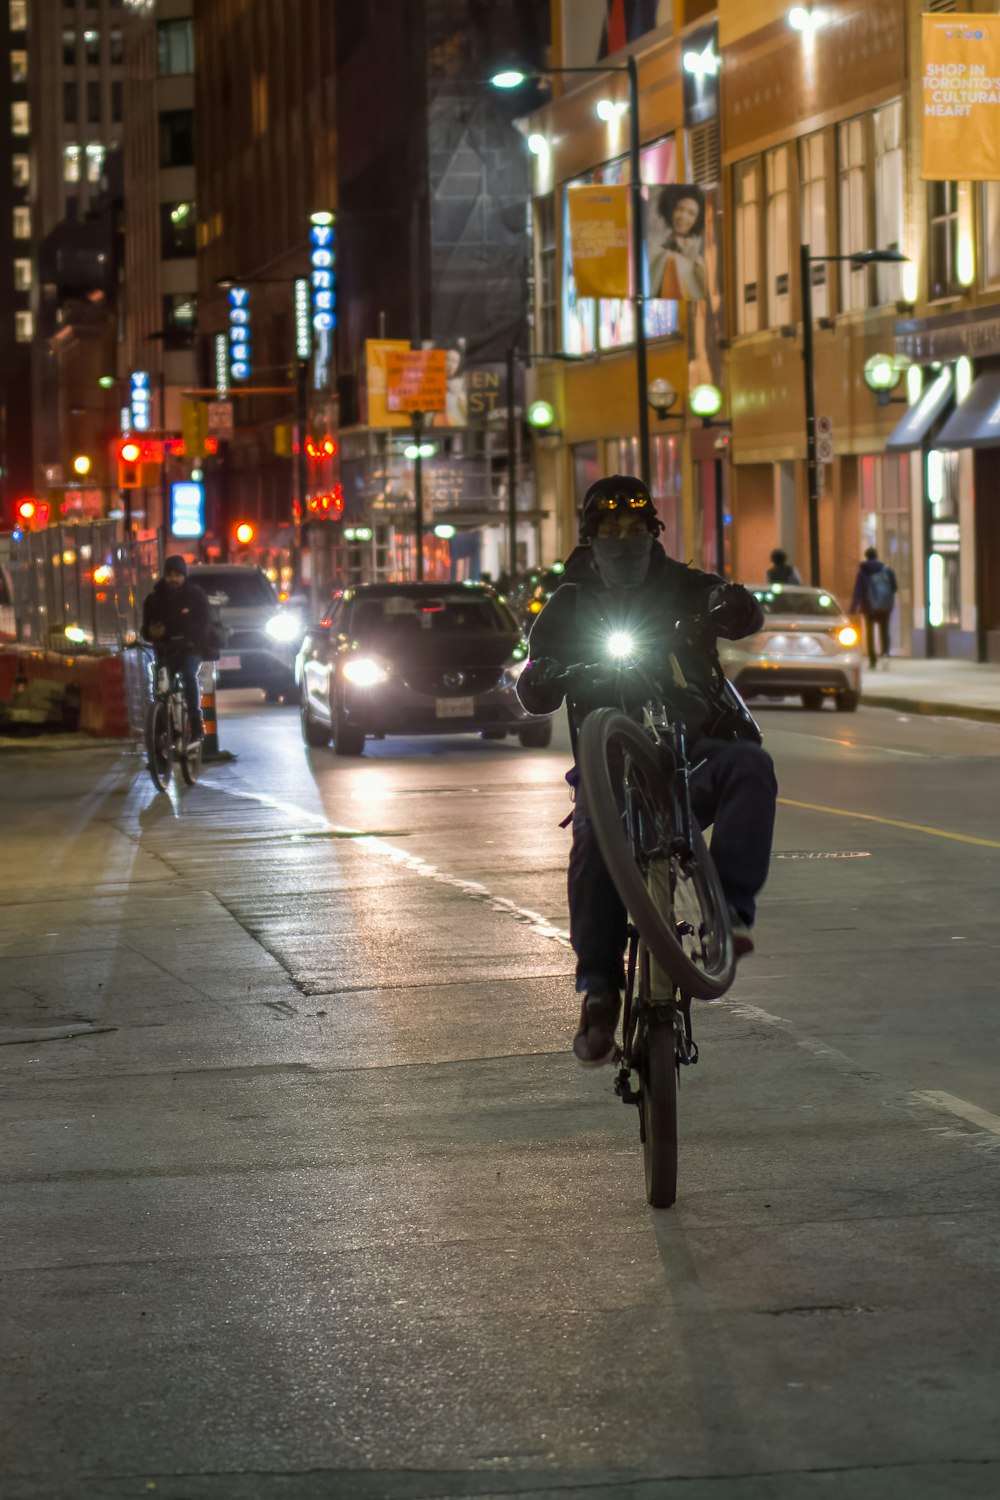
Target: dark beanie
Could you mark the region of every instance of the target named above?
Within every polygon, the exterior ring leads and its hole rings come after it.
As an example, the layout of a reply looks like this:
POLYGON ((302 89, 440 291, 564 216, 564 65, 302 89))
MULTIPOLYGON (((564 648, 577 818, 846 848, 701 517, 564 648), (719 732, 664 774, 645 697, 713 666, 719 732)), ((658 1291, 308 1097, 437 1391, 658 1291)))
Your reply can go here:
POLYGON ((173 555, 166 558, 163 571, 164 575, 171 572, 179 573, 187 577, 187 563, 184 557, 180 555, 173 555))

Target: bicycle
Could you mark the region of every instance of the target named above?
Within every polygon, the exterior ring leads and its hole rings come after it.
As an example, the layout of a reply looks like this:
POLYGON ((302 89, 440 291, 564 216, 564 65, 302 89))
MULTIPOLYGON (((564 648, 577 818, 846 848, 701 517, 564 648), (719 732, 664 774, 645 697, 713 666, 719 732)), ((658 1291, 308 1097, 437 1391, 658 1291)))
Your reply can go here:
POLYGON ((154 696, 146 715, 146 742, 149 773, 158 791, 168 791, 172 779, 175 763, 179 763, 184 782, 190 787, 196 783, 201 767, 201 741, 190 747, 190 725, 182 672, 159 659, 155 667, 154 696))
POLYGON ((599 707, 584 718, 579 737, 578 762, 587 807, 604 862, 629 915, 623 1030, 614 1089, 623 1102, 638 1106, 647 1199, 654 1208, 672 1207, 677 1195, 677 1099, 680 1068, 697 1064, 700 1055, 692 1031, 691 1000, 720 998, 733 982, 736 961, 727 901, 692 809, 687 732, 681 719, 671 715, 665 695, 652 675, 630 659, 624 670, 643 675, 646 694, 641 724, 623 710, 599 707))

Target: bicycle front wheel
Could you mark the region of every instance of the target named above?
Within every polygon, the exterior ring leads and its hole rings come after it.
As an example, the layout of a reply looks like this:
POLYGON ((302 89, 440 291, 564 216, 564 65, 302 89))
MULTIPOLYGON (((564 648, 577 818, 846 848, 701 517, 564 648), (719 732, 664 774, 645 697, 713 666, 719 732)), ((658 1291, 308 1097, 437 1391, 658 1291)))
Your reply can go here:
POLYGON ((168 791, 173 771, 173 749, 168 707, 162 699, 156 698, 147 711, 146 727, 147 764, 151 778, 159 791, 168 791))
POLYGON ((703 999, 718 999, 729 987, 735 974, 735 956, 727 905, 715 867, 698 828, 692 827, 690 851, 676 848, 674 799, 655 744, 637 723, 615 709, 596 709, 585 718, 579 739, 579 764, 587 807, 604 862, 619 894, 652 957, 684 994, 703 999))
POLYGON ((647 1201, 655 1208, 669 1208, 676 1202, 678 1154, 676 1020, 673 1006, 662 1008, 649 1006, 646 1011, 639 1060, 644 1164, 647 1201))

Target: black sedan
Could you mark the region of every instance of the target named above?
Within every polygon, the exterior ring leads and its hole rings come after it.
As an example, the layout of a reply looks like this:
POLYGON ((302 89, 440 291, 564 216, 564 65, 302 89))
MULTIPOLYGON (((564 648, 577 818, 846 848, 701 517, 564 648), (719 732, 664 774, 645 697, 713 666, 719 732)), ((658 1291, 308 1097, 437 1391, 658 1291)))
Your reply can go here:
POLYGON ((432 583, 410 584, 381 583, 348 588, 335 595, 322 621, 308 629, 296 660, 303 738, 308 745, 319 747, 333 742, 338 755, 360 755, 366 736, 476 733, 493 740, 515 732, 523 746, 542 748, 551 742, 551 718, 526 714, 516 695, 516 682, 527 658, 527 645, 513 614, 491 589, 479 584, 432 583))

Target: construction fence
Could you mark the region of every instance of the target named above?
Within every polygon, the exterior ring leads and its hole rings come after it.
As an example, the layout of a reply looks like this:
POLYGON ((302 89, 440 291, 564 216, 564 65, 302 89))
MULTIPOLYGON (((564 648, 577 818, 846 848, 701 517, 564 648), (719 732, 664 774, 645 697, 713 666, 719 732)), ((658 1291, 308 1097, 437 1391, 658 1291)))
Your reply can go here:
POLYGON ((66 650, 76 646, 101 646, 114 650, 136 642, 141 624, 143 601, 161 572, 164 550, 162 537, 123 541, 119 526, 111 520, 85 525, 55 526, 36 533, 26 533, 11 545, 8 567, 12 586, 16 638, 19 643, 45 649, 66 650))

